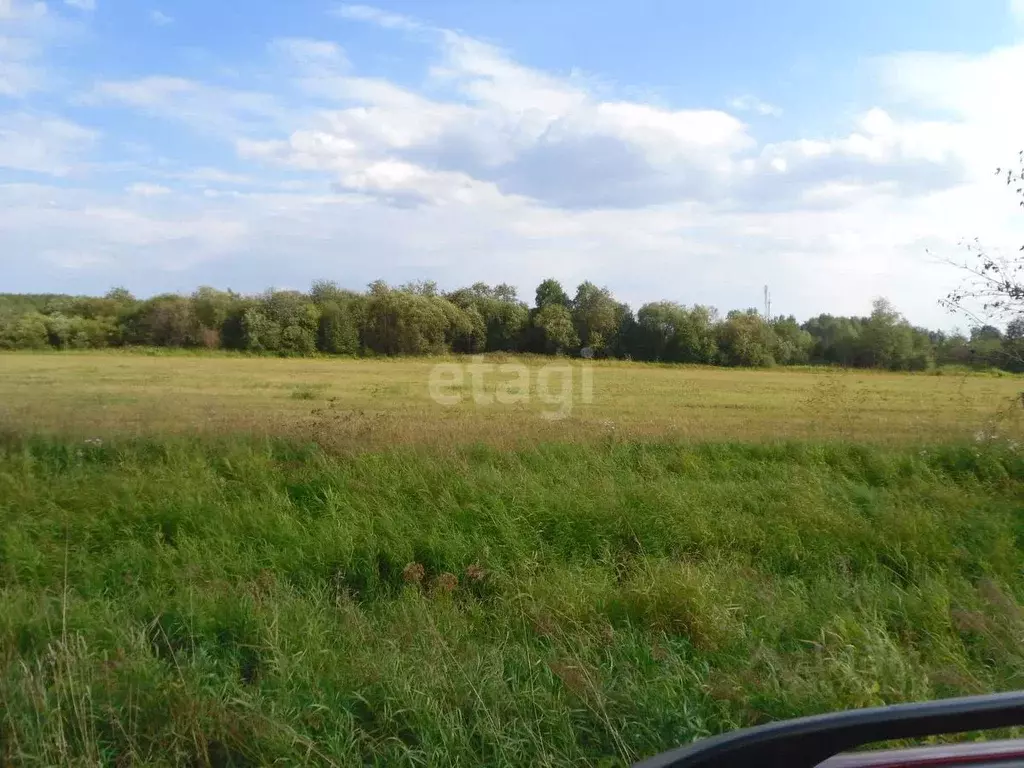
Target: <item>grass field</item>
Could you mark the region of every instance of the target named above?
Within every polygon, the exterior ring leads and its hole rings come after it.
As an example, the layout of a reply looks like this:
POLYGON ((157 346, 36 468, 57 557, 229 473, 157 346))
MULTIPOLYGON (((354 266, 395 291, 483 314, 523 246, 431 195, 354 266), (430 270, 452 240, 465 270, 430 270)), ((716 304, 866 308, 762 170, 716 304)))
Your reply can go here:
MULTIPOLYGON (((252 434, 314 440, 333 449, 361 449, 403 445, 448 445, 481 442, 508 447, 541 440, 578 441, 614 435, 623 439, 756 440, 841 438, 862 441, 900 443, 967 438, 984 429, 1020 434, 1024 412, 1011 402, 1024 388, 1024 377, 948 374, 939 376, 815 369, 767 371, 589 362, 593 402, 582 402, 583 365, 580 361, 556 363, 573 371, 571 408, 565 420, 551 421, 541 416, 559 409, 537 396, 538 372, 553 361, 546 358, 523 359, 531 367, 531 399, 524 403, 476 405, 468 373, 457 405, 441 405, 430 398, 431 369, 452 360, 410 359, 360 361, 98 353, 74 354, 9 354, 0 356, 0 423, 11 429, 41 431, 84 438, 119 435, 214 434, 252 434)), ((500 382, 515 378, 495 371, 485 376, 484 393, 494 393, 500 382)), ((554 397, 562 391, 557 371, 544 389, 554 397)))
POLYGON ((538 398, 513 406, 438 405, 427 393, 432 361, 297 361, 125 354, 0 355, 0 765, 620 765, 712 733, 773 719, 845 708, 1024 687, 1024 461, 1018 417, 1009 404, 1023 382, 1007 377, 691 369, 604 363, 593 369, 593 403, 575 403, 566 420, 545 421, 538 398))

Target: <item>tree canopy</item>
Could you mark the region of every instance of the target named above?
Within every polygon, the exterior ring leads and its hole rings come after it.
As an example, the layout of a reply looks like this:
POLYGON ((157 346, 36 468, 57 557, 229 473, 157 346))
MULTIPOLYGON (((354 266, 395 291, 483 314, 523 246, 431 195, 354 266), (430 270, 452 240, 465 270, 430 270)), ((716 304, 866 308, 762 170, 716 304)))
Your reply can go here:
POLYGON ((607 357, 673 363, 754 366, 817 364, 921 371, 942 363, 1024 370, 1024 314, 1010 321, 1004 332, 994 325, 980 325, 964 336, 914 327, 887 300, 877 299, 867 317, 821 315, 801 323, 794 317, 767 318, 755 310, 729 311, 723 316, 713 307, 655 300, 634 311, 604 287, 584 280, 571 296, 556 279, 547 279, 538 286, 533 307, 520 299, 514 286, 479 283, 446 292, 430 281, 391 286, 379 280, 360 292, 326 281, 316 281, 308 292, 272 290, 253 296, 203 285, 190 295, 167 294, 141 299, 118 287, 100 297, 0 294, 0 349, 77 349, 134 346, 226 349, 278 355, 420 355, 446 353, 525 352, 607 357))

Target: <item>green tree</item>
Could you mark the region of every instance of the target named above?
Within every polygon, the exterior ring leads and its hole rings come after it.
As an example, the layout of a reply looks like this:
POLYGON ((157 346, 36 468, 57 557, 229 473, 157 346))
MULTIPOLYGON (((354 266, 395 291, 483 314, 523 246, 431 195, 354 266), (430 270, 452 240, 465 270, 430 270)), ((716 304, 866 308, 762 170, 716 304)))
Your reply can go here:
POLYGON ((70 347, 73 323, 72 318, 67 317, 61 313, 55 312, 56 313, 46 315, 46 322, 49 344, 58 349, 66 349, 70 347))
POLYGON ((448 349, 460 353, 476 353, 485 351, 487 339, 487 329, 485 321, 476 306, 462 307, 438 296, 435 300, 447 318, 447 329, 445 335, 445 342, 448 349))
POLYGON ((970 347, 972 357, 976 364, 985 367, 997 367, 1004 362, 1004 348, 1002 331, 991 325, 983 325, 972 328, 970 334, 970 347))
POLYGON ((557 305, 567 308, 571 308, 571 301, 559 282, 552 277, 543 281, 536 290, 536 308, 539 310, 551 305, 557 305))
POLYGON ((856 362, 863 321, 859 318, 836 317, 828 314, 823 314, 804 323, 802 328, 811 335, 812 345, 809 351, 809 359, 811 363, 853 366, 856 362))
POLYGON ((637 314, 638 329, 636 347, 639 359, 691 363, 713 363, 716 357, 717 345, 715 322, 716 314, 714 309, 699 305, 689 308, 673 302, 662 301, 645 304, 637 314))
POLYGON ((215 348, 221 346, 224 342, 224 328, 229 319, 240 304, 241 297, 231 291, 222 291, 206 286, 201 286, 191 296, 192 311, 198 324, 200 340, 203 345, 209 348, 215 348))
POLYGON ((542 331, 546 349, 551 353, 558 353, 565 352, 579 347, 579 338, 573 323, 572 315, 566 306, 556 303, 551 303, 540 309, 535 319, 536 326, 542 331))
POLYGON ((1007 325, 1006 332, 1003 339, 1005 367, 1009 370, 1016 372, 1024 371, 1024 313, 1011 319, 1007 325))
POLYGON ((775 336, 775 343, 773 347, 772 355, 776 362, 783 365, 805 364, 809 361, 811 350, 814 344, 814 339, 808 331, 802 329, 793 316, 775 318, 770 324, 775 336))
POLYGON ((350 355, 356 355, 359 350, 359 334, 357 325, 348 306, 333 300, 329 300, 321 306, 321 313, 319 322, 318 347, 321 351, 331 354, 350 355))
POLYGON ((199 323, 194 313, 192 302, 187 298, 173 294, 165 294, 136 304, 122 320, 123 333, 125 342, 129 344, 169 347, 188 347, 198 345, 201 337, 199 323))
POLYGON ((281 328, 279 324, 272 320, 260 309, 253 307, 245 311, 242 320, 242 324, 244 343, 244 348, 251 351, 277 351, 281 344, 281 328))
POLYGON ((744 312, 738 311, 729 312, 726 319, 718 328, 718 342, 721 361, 726 365, 756 367, 774 365, 773 349, 775 345, 775 337, 771 327, 756 310, 750 309, 744 312))
POLYGON ((118 328, 113 318, 104 318, 94 319, 79 317, 71 317, 68 339, 68 346, 73 349, 85 349, 89 348, 98 349, 107 347, 111 339, 118 337, 118 328))
POLYGON ((320 308, 315 305, 307 295, 297 291, 281 291, 271 290, 262 296, 258 304, 258 311, 266 319, 261 327, 259 318, 252 318, 262 330, 257 335, 262 349, 279 352, 285 355, 309 355, 316 351, 317 338, 320 325, 320 308))
POLYGON ((391 355, 403 354, 410 355, 433 354, 445 351, 450 337, 452 317, 443 304, 450 304, 439 297, 411 290, 391 289, 382 280, 371 284, 366 306, 363 329, 364 343, 367 348, 380 354, 391 355))
POLYGON ((620 321, 619 306, 607 288, 601 288, 588 281, 579 285, 571 307, 574 324, 581 344, 596 351, 601 351, 612 338, 620 321))
POLYGON ((112 288, 105 294, 104 298, 109 301, 124 305, 130 305, 135 304, 136 300, 132 293, 125 288, 120 286, 112 288))
POLYGON ((887 299, 879 298, 874 301, 871 316, 864 322, 859 339, 858 360, 861 366, 899 370, 905 367, 913 352, 913 339, 909 325, 887 299))
POLYGON ((0 339, 0 345, 10 349, 43 349, 49 346, 49 334, 46 316, 39 312, 32 311, 24 314, 12 320, 4 330, 4 338, 0 339))
POLYGON ((484 324, 486 336, 483 347, 488 351, 514 351, 522 347, 524 333, 529 321, 530 314, 526 305, 519 301, 514 288, 503 284, 492 288, 484 283, 477 283, 470 287, 459 289, 448 294, 444 297, 453 304, 468 312, 473 309, 478 313, 484 324))

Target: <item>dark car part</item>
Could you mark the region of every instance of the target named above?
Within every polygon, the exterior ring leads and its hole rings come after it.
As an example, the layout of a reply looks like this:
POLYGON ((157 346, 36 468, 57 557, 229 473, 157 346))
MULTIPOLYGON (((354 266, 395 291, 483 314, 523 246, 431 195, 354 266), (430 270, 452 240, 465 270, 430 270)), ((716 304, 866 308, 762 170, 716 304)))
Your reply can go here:
POLYGON ((753 766, 797 768, 850 768, 945 765, 950 766, 1024 765, 1024 741, 985 742, 947 747, 899 750, 836 756, 853 749, 873 743, 1024 725, 1024 691, 1004 694, 961 698, 857 710, 809 717, 765 725, 715 737, 639 762, 634 768, 749 768, 753 766))

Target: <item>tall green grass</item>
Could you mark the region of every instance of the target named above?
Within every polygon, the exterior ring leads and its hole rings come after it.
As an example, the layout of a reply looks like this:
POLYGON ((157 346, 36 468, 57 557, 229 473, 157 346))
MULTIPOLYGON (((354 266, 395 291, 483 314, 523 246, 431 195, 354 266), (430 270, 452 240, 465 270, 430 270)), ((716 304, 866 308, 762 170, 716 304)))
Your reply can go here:
POLYGON ((772 719, 852 707, 1024 687, 1024 573, 1024 457, 1006 446, 931 446, 894 450, 846 444, 706 445, 616 443, 540 446, 516 452, 475 447, 442 452, 404 450, 342 458, 294 444, 233 439, 80 444, 11 437, 0 442, 0 760, 20 765, 166 764, 617 765, 717 732, 772 719))

